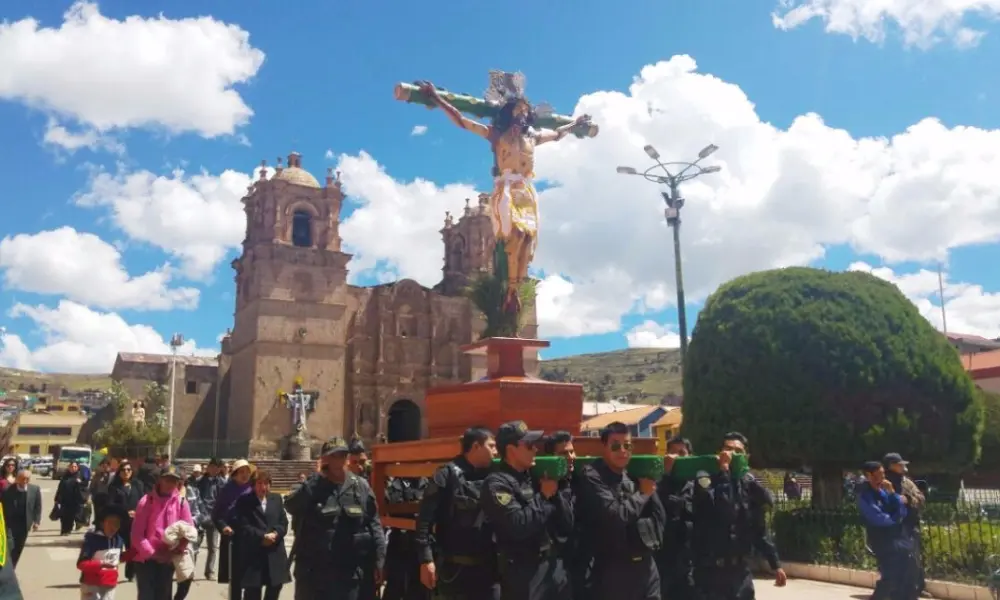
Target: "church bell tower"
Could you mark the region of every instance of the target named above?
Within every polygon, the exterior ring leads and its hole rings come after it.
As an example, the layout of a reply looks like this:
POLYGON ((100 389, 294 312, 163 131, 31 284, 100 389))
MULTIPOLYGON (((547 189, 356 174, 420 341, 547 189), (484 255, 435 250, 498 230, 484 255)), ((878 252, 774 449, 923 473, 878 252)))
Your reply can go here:
POLYGON ((346 281, 350 256, 341 250, 340 214, 343 198, 339 177, 328 171, 324 186, 302 167, 301 155, 291 152, 284 167, 279 157, 273 176, 267 177, 265 163, 243 199, 246 216, 246 233, 241 256, 232 262, 236 283, 235 323, 229 342, 231 358, 226 431, 231 448, 242 448, 245 441, 248 455, 278 452, 294 430, 292 409, 281 398, 298 386, 315 397, 306 430, 312 440, 325 440, 331 436, 344 434, 345 360, 347 341, 347 316, 350 298, 346 281))

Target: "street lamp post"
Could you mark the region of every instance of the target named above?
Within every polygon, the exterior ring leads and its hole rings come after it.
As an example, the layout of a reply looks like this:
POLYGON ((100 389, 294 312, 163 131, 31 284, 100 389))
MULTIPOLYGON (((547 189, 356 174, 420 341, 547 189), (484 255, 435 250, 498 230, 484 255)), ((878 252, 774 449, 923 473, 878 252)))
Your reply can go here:
POLYGON ((683 366, 687 352, 688 338, 679 228, 681 223, 680 212, 685 202, 679 191, 680 184, 705 174, 721 172, 721 166, 701 166, 700 162, 718 150, 717 146, 710 144, 701 150, 695 162, 662 162, 658 151, 651 145, 644 146, 644 152, 657 163, 641 173, 633 167, 623 166, 617 167, 617 173, 627 175, 640 176, 649 181, 666 186, 666 191, 661 191, 661 195, 666 203, 665 216, 668 225, 672 228, 674 252, 681 362, 683 366))
POLYGON ((182 334, 176 333, 171 338, 170 343, 172 355, 171 359, 170 378, 168 421, 168 445, 167 454, 168 464, 173 461, 174 431, 175 392, 176 386, 176 370, 177 354, 178 348, 184 344, 184 339, 182 334))

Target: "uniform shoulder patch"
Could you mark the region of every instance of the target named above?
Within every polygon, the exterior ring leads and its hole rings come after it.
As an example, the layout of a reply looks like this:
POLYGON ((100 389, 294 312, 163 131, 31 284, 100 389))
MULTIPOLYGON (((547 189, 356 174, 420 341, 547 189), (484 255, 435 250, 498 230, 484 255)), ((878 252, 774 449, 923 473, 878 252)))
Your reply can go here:
POLYGON ((507 492, 498 491, 493 494, 497 502, 501 506, 505 506, 509 505, 513 498, 512 494, 507 492))

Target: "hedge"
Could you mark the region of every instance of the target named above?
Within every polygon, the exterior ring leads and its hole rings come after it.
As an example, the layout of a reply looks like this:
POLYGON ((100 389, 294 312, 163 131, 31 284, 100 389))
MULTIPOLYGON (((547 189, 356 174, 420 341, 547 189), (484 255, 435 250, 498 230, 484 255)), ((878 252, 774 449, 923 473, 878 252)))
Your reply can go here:
MULTIPOLYGON (((804 503, 789 503, 772 513, 771 526, 776 544, 783 560, 867 570, 876 570, 875 558, 867 551, 865 531, 857 507, 846 505, 843 509, 828 510, 812 509, 804 503)), ((951 505, 929 505, 923 516, 922 531, 922 559, 927 579, 984 584, 991 570, 998 567, 987 560, 992 555, 1000 555, 1000 522, 981 518, 975 510, 962 511, 951 505)))

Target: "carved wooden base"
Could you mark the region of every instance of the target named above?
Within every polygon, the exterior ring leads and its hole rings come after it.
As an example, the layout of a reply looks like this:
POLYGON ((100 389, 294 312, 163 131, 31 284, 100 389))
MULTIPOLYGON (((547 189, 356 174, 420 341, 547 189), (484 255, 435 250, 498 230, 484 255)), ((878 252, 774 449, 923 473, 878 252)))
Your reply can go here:
POLYGON ((514 338, 491 338, 463 347, 465 353, 486 355, 487 374, 484 379, 465 384, 433 388, 426 393, 425 407, 429 438, 458 438, 469 426, 480 425, 495 430, 504 422, 520 419, 525 421, 530 428, 548 431, 565 430, 575 435, 579 433, 583 407, 583 386, 578 384, 550 382, 527 376, 524 365, 525 354, 549 346, 548 341, 514 338))

